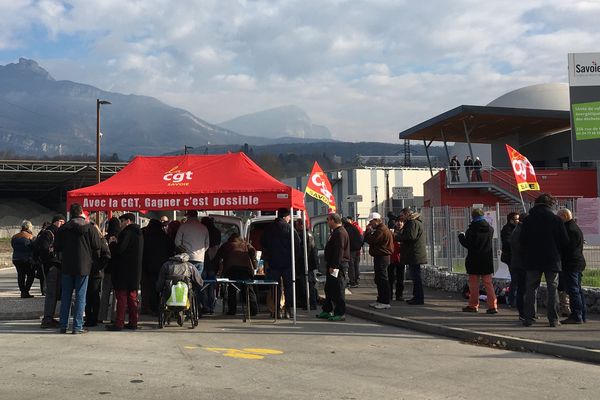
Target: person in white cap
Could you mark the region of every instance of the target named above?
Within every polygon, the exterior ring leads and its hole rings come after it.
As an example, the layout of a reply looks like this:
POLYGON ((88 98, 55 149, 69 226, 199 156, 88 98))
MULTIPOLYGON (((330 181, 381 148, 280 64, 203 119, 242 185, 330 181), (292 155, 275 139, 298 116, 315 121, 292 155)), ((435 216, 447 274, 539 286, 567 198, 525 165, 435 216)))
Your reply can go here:
POLYGON ((393 236, 390 230, 383 222, 381 215, 377 212, 373 212, 368 217, 369 223, 366 230, 365 237, 365 242, 369 244, 369 254, 374 257, 374 265, 375 281, 378 293, 377 300, 368 306, 377 309, 386 309, 390 308, 390 291, 388 277, 388 267, 390 263, 391 254, 393 253, 393 236))

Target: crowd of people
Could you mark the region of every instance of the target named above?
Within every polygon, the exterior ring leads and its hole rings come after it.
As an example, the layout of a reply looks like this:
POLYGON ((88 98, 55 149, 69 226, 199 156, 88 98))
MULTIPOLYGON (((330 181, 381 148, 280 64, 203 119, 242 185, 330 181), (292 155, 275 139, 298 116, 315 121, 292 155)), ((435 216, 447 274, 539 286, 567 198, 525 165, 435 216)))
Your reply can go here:
MULTIPOLYGON (((561 324, 583 324, 586 320, 586 311, 585 300, 581 285, 583 271, 586 265, 583 253, 583 233, 576 223, 569 209, 563 208, 554 213, 555 198, 547 194, 541 194, 536 199, 534 205, 528 213, 519 214, 514 212, 507 214, 507 222, 501 230, 502 255, 500 259, 508 265, 511 279, 508 303, 519 311, 519 318, 524 326, 530 326, 538 319, 537 310, 537 294, 543 274, 547 290, 546 310, 549 327, 556 327, 561 324), (559 291, 561 287, 566 293, 564 307, 560 308, 559 291), (560 314, 566 318, 560 322, 560 314)), ((466 268, 469 278, 469 303, 462 311, 469 312, 477 312, 479 305, 479 284, 480 278, 485 288, 487 300, 487 314, 497 314, 497 300, 492 282, 493 266, 493 256, 492 245, 493 229, 483 217, 484 213, 482 209, 473 209, 472 220, 466 232, 459 235, 459 241, 467 249, 466 268)))
MULTIPOLYGON (((295 220, 292 229, 289 209, 279 209, 276 217, 259 233, 251 231, 249 241, 233 232, 222 245, 222 234, 209 216, 199 219, 197 210, 187 210, 184 222, 152 219, 141 229, 134 214, 128 213, 109 219, 104 236, 96 224, 87 220, 80 205, 74 204, 70 210, 71 219, 67 223, 62 215, 55 216, 34 239, 30 221, 23 222, 21 231, 12 237, 13 257, 22 298, 32 297, 29 291, 39 264, 42 272, 45 301, 41 328, 56 328, 66 334, 70 312, 73 316, 72 333, 85 333, 86 329, 108 320, 107 330, 138 329, 138 292, 141 288, 141 314, 158 315, 164 271, 180 269, 196 283, 195 290, 203 314, 214 314, 217 276, 238 280, 251 280, 260 269, 265 279, 280 282, 276 292, 281 305, 271 310, 273 316, 288 318, 293 316, 292 282, 296 280, 298 304, 302 309, 317 309, 318 292, 316 288, 319 260, 312 232, 307 228, 307 259, 303 258, 303 219, 295 220), (111 292, 116 299, 116 312, 109 307, 111 292), (61 301, 59 321, 54 318, 59 297, 61 301), (296 254, 294 271, 291 263, 292 245, 296 254), (308 291, 303 284, 308 269, 308 291), (255 246, 261 250, 260 266, 255 246), (125 323, 126 310, 130 319, 125 323)), ((583 235, 568 208, 553 212, 554 200, 551 195, 541 194, 528 214, 509 213, 500 234, 502 246, 501 260, 508 265, 511 277, 508 303, 517 308, 523 325, 530 326, 538 319, 536 303, 537 293, 543 274, 547 285, 547 316, 550 326, 564 324, 580 324, 586 321, 585 299, 581 288, 582 272, 586 266, 583 251, 583 235), (565 291, 564 301, 559 301, 559 291, 565 291), (560 313, 567 318, 559 322, 560 313)), ((332 213, 326 217, 330 233, 324 249, 325 294, 321 299, 322 310, 316 317, 336 321, 345 320, 345 290, 360 285, 360 255, 365 242, 372 257, 377 297, 369 306, 379 310, 390 309, 392 299, 404 302, 404 278, 407 266, 412 282, 412 297, 405 302, 410 305, 423 305, 425 300, 420 268, 427 262, 424 228, 420 215, 409 208, 404 208, 397 217, 390 213, 387 224, 378 212, 370 213, 365 231, 351 218, 332 213)), ((492 280, 494 269, 493 240, 494 230, 485 219, 483 209, 472 209, 472 220, 466 232, 459 234, 458 240, 467 250, 465 265, 468 276, 469 300, 463 312, 479 312, 480 283, 485 289, 488 314, 498 314, 498 304, 492 280)), ((257 295, 252 290, 246 297, 244 286, 240 297, 251 301, 247 306, 252 316, 258 312, 257 295)), ((231 290, 227 299, 228 314, 235 315, 237 308, 237 293, 231 290)))
POLYGON ((349 279, 351 287, 356 287, 359 281, 358 262, 356 257, 365 242, 369 245, 369 253, 373 258, 374 277, 377 288, 377 299, 368 306, 380 310, 391 309, 391 300, 395 290, 395 301, 403 301, 405 267, 408 266, 413 285, 412 297, 405 302, 410 305, 424 305, 424 293, 420 267, 427 262, 423 224, 419 214, 408 208, 404 208, 396 218, 393 214, 388 215, 389 228, 379 213, 373 212, 368 217, 368 224, 364 233, 359 234, 353 246, 353 237, 358 230, 351 219, 343 218, 338 214, 327 215, 327 223, 331 232, 324 251, 326 267, 325 299, 321 312, 316 317, 336 321, 345 320, 345 284, 349 279), (356 281, 352 282, 353 276, 356 281))
MULTIPOLYGON (((37 269, 41 269, 46 282, 41 282, 45 295, 44 316, 41 323, 43 329, 58 328, 61 333, 67 333, 70 314, 73 318, 71 333, 86 333, 88 328, 106 322, 105 326, 107 330, 138 329, 138 308, 142 314, 158 316, 160 295, 163 289, 160 283, 165 271, 181 269, 184 273, 187 265, 193 267, 193 273, 189 273, 201 310, 201 314, 213 314, 215 306, 216 277, 220 276, 235 280, 253 279, 257 272, 264 273, 264 278, 283 282, 279 287, 279 297, 286 298, 282 309, 270 310, 281 318, 291 317, 292 313, 292 277, 290 212, 286 209, 280 209, 277 216, 264 230, 259 238, 264 266, 259 272, 256 249, 237 233, 230 234, 221 246, 221 233, 210 216, 199 219, 197 210, 188 210, 183 221, 168 221, 169 218, 151 219, 146 227, 142 228, 136 223, 136 215, 129 213, 108 219, 105 235, 94 222, 87 219, 81 206, 75 203, 70 209, 71 218, 66 224, 64 216, 58 214, 34 238, 31 222, 24 221, 20 232, 12 237, 13 262, 17 270, 18 283, 22 298, 34 297, 29 293, 37 269), (58 321, 55 317, 58 300, 61 302, 58 321), (111 297, 114 293, 117 307, 111 307, 111 297)), ((303 227, 299 219, 295 224, 294 234, 298 266, 296 274, 304 277, 303 251, 300 237, 303 227)), ((309 269, 314 278, 318 269, 318 259, 313 237, 309 231, 308 239, 309 269)), ((237 307, 236 291, 231 290, 227 301, 229 314, 235 314, 237 307)), ((311 279, 310 307, 316 310, 316 279, 311 279)), ((250 314, 257 314, 256 295, 250 292, 250 314)), ((299 299, 301 307, 309 307, 305 291, 300 290, 299 299)), ((243 288, 241 299, 246 298, 243 288)))

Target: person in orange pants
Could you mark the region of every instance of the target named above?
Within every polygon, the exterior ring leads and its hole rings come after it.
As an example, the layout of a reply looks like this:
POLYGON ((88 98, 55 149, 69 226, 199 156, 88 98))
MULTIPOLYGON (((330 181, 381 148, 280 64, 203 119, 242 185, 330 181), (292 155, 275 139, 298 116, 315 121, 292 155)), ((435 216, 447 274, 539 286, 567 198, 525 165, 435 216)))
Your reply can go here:
POLYGON ((459 234, 458 238, 461 245, 467 249, 467 256, 465 262, 466 270, 469 275, 469 304, 461 310, 465 312, 477 312, 479 307, 479 285, 480 277, 486 290, 488 308, 486 312, 489 314, 497 314, 497 300, 492 281, 492 275, 494 271, 493 264, 493 256, 492 243, 494 230, 484 218, 484 213, 482 209, 477 208, 472 211, 472 220, 466 232, 459 234))

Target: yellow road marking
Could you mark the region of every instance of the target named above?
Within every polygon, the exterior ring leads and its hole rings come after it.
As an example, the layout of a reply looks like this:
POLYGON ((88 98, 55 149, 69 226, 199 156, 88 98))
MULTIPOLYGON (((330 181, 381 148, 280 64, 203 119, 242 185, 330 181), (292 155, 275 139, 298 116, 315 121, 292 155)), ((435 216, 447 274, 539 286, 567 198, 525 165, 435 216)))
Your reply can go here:
POLYGON ((264 359, 266 355, 279 355, 284 353, 278 350, 270 349, 246 348, 242 349, 228 348, 203 348, 206 350, 212 352, 221 354, 226 357, 246 359, 264 359))

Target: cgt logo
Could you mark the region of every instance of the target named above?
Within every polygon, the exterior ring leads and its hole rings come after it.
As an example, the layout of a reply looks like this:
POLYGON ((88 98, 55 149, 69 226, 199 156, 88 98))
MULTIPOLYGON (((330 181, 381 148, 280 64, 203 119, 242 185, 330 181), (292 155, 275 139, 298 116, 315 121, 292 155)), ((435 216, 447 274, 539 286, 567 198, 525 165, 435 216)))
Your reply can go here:
POLYGON ((536 177, 535 172, 533 167, 528 160, 521 160, 517 159, 512 161, 512 167, 515 175, 520 176, 523 180, 527 180, 529 176, 536 177))
POLYGON ((184 181, 192 181, 193 171, 180 171, 178 167, 175 167, 170 170, 164 174, 163 179, 164 181, 169 182, 169 185, 176 185, 174 184, 183 185, 188 185, 189 183, 184 181))
POLYGON ((321 194, 322 194, 326 197, 330 204, 332 202, 332 198, 333 194, 329 191, 325 182, 321 174, 314 174, 311 179, 312 183, 316 186, 319 187, 321 194))

